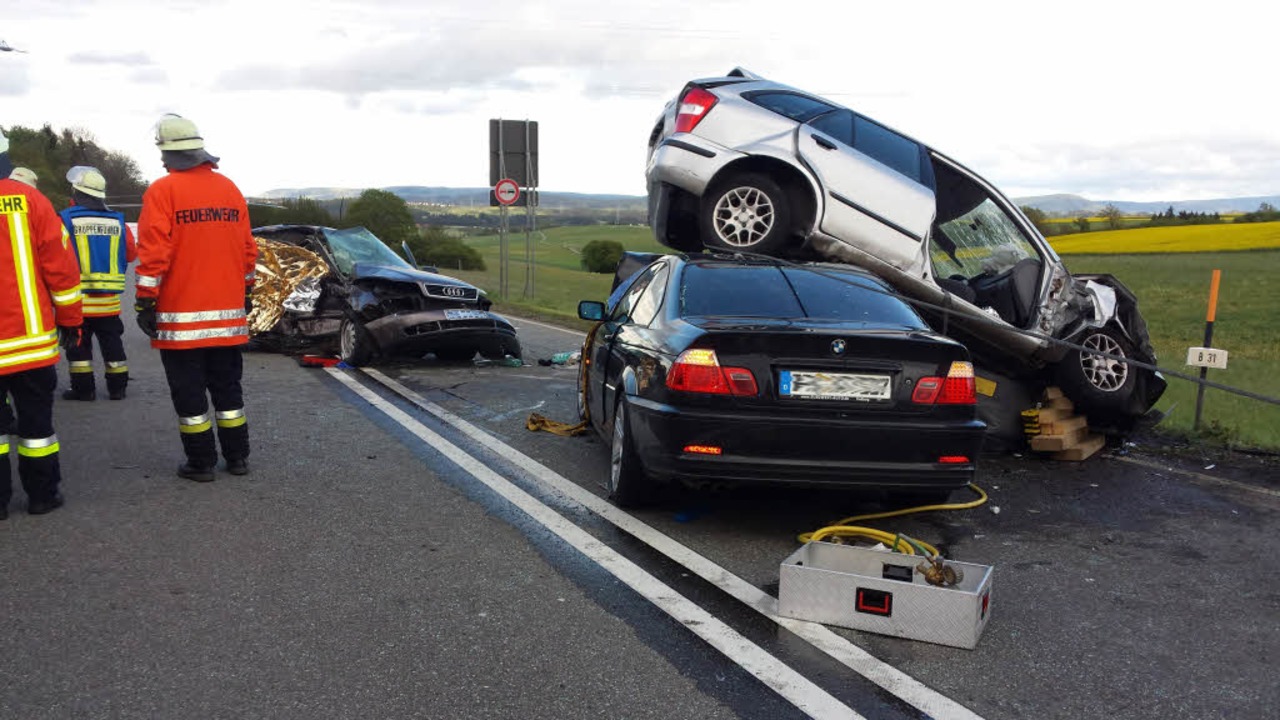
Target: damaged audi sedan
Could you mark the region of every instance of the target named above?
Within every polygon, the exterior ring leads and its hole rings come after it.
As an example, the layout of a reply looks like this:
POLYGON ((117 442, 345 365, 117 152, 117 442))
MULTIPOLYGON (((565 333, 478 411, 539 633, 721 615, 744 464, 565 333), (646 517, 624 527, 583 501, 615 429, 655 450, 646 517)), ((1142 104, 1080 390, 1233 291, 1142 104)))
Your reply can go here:
POLYGON ((505 318, 490 311, 491 302, 478 288, 454 278, 413 267, 364 227, 341 229, 304 225, 275 225, 252 230, 260 245, 254 312, 249 316, 253 343, 266 349, 301 350, 317 346, 331 349, 350 365, 365 365, 377 357, 421 357, 429 352, 446 361, 466 361, 478 353, 487 358, 519 357, 521 350, 515 327, 505 318))
POLYGON ((735 69, 728 76, 691 81, 666 108, 650 133, 647 172, 651 224, 658 241, 675 249, 730 251, 845 262, 870 270, 914 301, 936 329, 965 343, 981 369, 1040 385, 1056 383, 1098 424, 1123 424, 1150 409, 1166 387, 1162 375, 1124 362, 1129 358, 1155 365, 1155 354, 1134 294, 1111 275, 1073 275, 1019 208, 979 175, 938 151, 869 118, 817 96, 735 69))

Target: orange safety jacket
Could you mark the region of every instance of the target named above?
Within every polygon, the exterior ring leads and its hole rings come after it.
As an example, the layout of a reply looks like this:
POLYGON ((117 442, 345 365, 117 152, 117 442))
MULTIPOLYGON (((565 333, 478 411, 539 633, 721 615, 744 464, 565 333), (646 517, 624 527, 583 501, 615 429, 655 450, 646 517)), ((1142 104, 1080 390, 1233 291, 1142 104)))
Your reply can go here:
POLYGON ((249 339, 244 297, 253 286, 257 247, 252 236, 246 201, 236 186, 209 163, 186 170, 174 171, 152 183, 145 193, 138 227, 138 265, 136 271, 136 297, 156 299, 157 337, 151 340, 152 347, 163 349, 185 349, 246 344, 249 339))
POLYGON ((60 357, 57 326, 76 327, 82 324, 80 272, 74 253, 70 248, 60 219, 47 198, 36 189, 3 177, 0 181, 0 376, 57 364, 60 357))

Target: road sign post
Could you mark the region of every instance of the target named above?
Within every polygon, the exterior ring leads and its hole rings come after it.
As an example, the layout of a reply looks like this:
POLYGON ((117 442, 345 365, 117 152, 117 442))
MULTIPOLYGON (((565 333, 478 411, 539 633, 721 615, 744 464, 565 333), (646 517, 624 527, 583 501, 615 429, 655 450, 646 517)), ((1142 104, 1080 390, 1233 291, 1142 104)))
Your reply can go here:
MULTIPOLYGON (((1216 311, 1221 274, 1220 269, 1214 269, 1212 273, 1208 309, 1206 317, 1206 326, 1204 340, 1204 349, 1212 349, 1213 328, 1216 317, 1216 311)), ((1197 397, 1193 428, 1198 431, 1200 426, 1205 386, 1200 383, 1197 387, 1197 397)), ((1204 381, 1207 376, 1208 363, 1200 366, 1199 378, 1204 381)), ((1226 355, 1224 352, 1221 360, 1225 366, 1226 355)), ((1192 359, 1190 352, 1188 362, 1192 359)))
POLYGON ((490 164, 491 206, 500 207, 500 295, 505 300, 509 295, 509 247, 507 237, 509 229, 509 208, 513 206, 525 206, 525 285, 523 294, 526 299, 533 299, 536 262, 536 254, 533 247, 532 232, 536 222, 538 159, 538 123, 533 121, 508 121, 501 119, 490 119, 490 164))

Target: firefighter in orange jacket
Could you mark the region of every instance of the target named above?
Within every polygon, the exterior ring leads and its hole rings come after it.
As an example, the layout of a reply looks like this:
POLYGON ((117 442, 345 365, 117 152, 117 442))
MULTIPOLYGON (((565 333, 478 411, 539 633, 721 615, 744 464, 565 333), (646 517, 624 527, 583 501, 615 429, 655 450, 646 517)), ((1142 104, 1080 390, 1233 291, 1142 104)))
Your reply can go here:
POLYGON ((160 353, 177 415, 186 461, 178 467, 178 476, 200 482, 212 481, 217 460, 214 425, 228 472, 239 476, 248 473, 249 441, 241 386, 243 346, 248 342, 247 319, 257 254, 244 197, 230 180, 215 171, 219 159, 208 153, 193 121, 169 114, 156 124, 156 141, 169 174, 151 184, 144 196, 139 222, 138 265, 136 270, 137 322, 160 353), (212 418, 208 412, 210 398, 214 411, 212 418))
POLYGON ((28 499, 28 512, 35 515, 47 513, 64 504, 60 489, 59 443, 52 423, 53 395, 57 384, 58 348, 78 344, 82 319, 79 269, 65 239, 60 220, 49 201, 37 189, 9 178, 8 140, 0 133, 0 397, 4 400, 0 410, 0 520, 7 518, 12 491, 11 467, 7 457, 16 419, 18 473, 28 499))
POLYGON ((59 213, 68 232, 81 270, 84 320, 80 345, 67 351, 70 375, 70 387, 61 397, 70 400, 93 401, 96 397, 93 362, 93 339, 96 335, 105 366, 105 380, 110 400, 125 399, 128 380, 128 366, 122 338, 124 329, 120 318, 122 293, 125 287, 127 266, 137 258, 135 241, 122 213, 112 211, 105 203, 106 180, 96 168, 77 165, 66 174, 71 185, 73 205, 59 213))

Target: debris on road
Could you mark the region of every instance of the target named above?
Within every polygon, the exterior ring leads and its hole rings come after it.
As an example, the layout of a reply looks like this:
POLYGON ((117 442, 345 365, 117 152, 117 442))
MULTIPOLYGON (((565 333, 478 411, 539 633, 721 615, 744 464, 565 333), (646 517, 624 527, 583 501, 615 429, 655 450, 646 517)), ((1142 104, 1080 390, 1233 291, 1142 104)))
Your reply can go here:
POLYGON ((540 359, 537 361, 540 366, 576 366, 581 360, 581 351, 573 351, 571 352, 564 352, 556 353, 549 359, 540 359))

